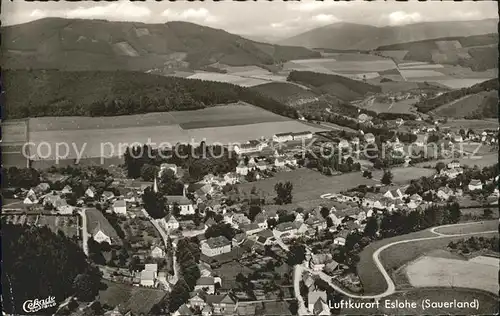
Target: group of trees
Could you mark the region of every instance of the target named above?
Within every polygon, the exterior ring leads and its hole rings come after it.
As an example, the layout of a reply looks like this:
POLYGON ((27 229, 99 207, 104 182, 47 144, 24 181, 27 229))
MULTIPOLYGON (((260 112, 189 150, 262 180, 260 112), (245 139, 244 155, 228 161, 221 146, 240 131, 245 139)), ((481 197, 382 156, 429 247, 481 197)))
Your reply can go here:
POLYGON ((167 309, 170 313, 174 313, 183 304, 190 298, 190 292, 193 291, 197 281, 200 278, 201 274, 197 264, 199 262, 200 256, 199 243, 194 239, 180 239, 177 245, 177 250, 176 254, 178 263, 180 268, 180 273, 178 281, 177 281, 167 299, 167 309))
POLYGON ((465 254, 473 253, 473 252, 482 250, 486 250, 498 253, 499 251, 499 240, 498 235, 490 238, 482 237, 475 237, 473 236, 466 239, 463 239, 455 242, 451 241, 448 245, 448 247, 454 250, 458 250, 465 254))
POLYGON ((487 81, 473 85, 473 86, 450 91, 442 94, 438 96, 430 98, 424 98, 415 104, 419 112, 426 113, 440 106, 451 102, 459 99, 468 95, 476 94, 485 91, 498 90, 499 86, 497 79, 492 79, 487 81))
POLYGON ((275 190, 277 195, 275 198, 275 203, 279 205, 288 204, 292 203, 293 197, 292 193, 293 189, 293 185, 290 181, 284 182, 286 183, 279 182, 275 184, 275 190))
POLYGON ((13 90, 18 90, 20 86, 30 87, 36 83, 36 78, 43 78, 47 85, 43 91, 37 91, 36 97, 31 94, 17 94, 5 108, 5 117, 10 119, 17 118, 49 116, 110 116, 139 114, 156 112, 194 110, 210 107, 220 104, 228 104, 240 100, 260 107, 280 115, 297 118, 297 114, 294 109, 250 89, 237 86, 231 84, 173 77, 158 76, 147 74, 121 71, 107 72, 86 71, 68 72, 61 72, 54 70, 44 70, 44 73, 13 70, 8 72, 9 84, 18 86, 13 90), (48 91, 57 91, 61 92, 56 98, 48 91), (112 91, 106 88, 113 81, 113 87, 112 91), (83 99, 80 95, 91 96, 83 99))
MULTIPOLYGON (((74 294, 82 301, 92 301, 99 291, 101 276, 99 270, 88 262, 81 248, 62 233, 54 234, 48 227, 30 227, 10 224, 2 222, 2 249, 3 253, 2 276, 3 310, 11 314, 18 314, 23 313, 22 305, 27 300, 31 300, 36 298, 43 299, 50 296, 54 296, 60 301, 69 296, 74 294)), ((40 314, 53 314, 56 309, 49 309, 36 312, 40 314)))
POLYGON ((36 169, 32 168, 23 168, 11 167, 7 169, 3 169, 3 176, 2 178, 4 187, 24 188, 28 189, 37 185, 40 184, 40 173, 36 169))
POLYGON ((195 182, 200 180, 206 175, 210 173, 217 175, 233 171, 237 165, 237 161, 235 155, 231 155, 227 148, 216 145, 207 145, 203 142, 198 146, 193 146, 190 144, 177 144, 172 148, 158 149, 154 149, 147 145, 132 147, 128 147, 124 154, 125 167, 127 171, 128 177, 135 178, 141 177, 146 181, 151 181, 158 174, 159 168, 160 163, 169 163, 174 164, 183 169, 187 169, 189 174, 186 178, 190 181, 195 182))

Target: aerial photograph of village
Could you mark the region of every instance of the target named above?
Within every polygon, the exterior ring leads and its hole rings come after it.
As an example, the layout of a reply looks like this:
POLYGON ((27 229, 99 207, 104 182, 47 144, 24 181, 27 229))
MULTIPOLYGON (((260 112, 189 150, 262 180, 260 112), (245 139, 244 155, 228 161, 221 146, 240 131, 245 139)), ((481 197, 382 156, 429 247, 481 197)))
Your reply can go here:
POLYGON ((443 2, 349 1, 117 1, 69 2, 2 1, 1 84, 2 225, 2 315, 138 316, 143 315, 199 316, 334 315, 499 315, 499 238, 498 3, 494 1, 443 2))

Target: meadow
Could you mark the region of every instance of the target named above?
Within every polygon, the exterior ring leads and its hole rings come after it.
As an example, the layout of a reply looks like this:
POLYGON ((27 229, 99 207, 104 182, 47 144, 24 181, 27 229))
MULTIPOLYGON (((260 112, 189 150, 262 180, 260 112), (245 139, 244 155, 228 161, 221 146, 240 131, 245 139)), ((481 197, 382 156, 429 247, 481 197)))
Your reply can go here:
POLYGON ((218 73, 214 72, 199 72, 186 78, 193 79, 197 79, 209 81, 212 81, 228 83, 244 87, 250 87, 262 84, 269 82, 270 81, 250 77, 234 75, 218 73))
POLYGON ((494 231, 498 230, 499 222, 496 220, 490 220, 492 221, 487 221, 468 223, 467 225, 451 227, 446 227, 434 230, 438 233, 450 235, 455 234, 460 234, 480 232, 487 231, 494 231))
MULTIPOLYGON (((163 146, 172 146, 179 142, 191 143, 199 143, 203 141, 210 143, 218 142, 223 144, 234 143, 242 143, 262 137, 271 138, 275 133, 309 131, 314 132, 326 130, 320 126, 310 126, 245 103, 239 103, 190 111, 183 111, 152 113, 148 114, 113 117, 46 117, 29 119, 29 141, 33 142, 35 146, 27 146, 35 161, 43 160, 55 160, 57 143, 68 144, 69 150, 67 156, 65 147, 60 147, 59 154, 70 160, 76 158, 78 152, 83 152, 82 157, 86 159, 103 156, 108 157, 122 155, 127 146, 149 143, 154 147, 163 146)), ((20 153, 21 147, 9 148, 8 165, 26 165, 26 161, 20 153)))
POLYGON ((152 306, 160 302, 165 296, 167 292, 157 289, 138 287, 130 285, 117 283, 105 280, 103 281, 107 288, 99 291, 99 296, 98 301, 102 304, 114 307, 118 306, 119 310, 130 311, 134 313, 141 314, 149 313, 152 306))
POLYGON ((406 271, 410 284, 415 287, 446 287, 450 286, 457 287, 470 288, 482 290, 497 294, 499 290, 498 281, 498 277, 492 277, 498 274, 498 270, 500 267, 498 260, 496 260, 496 265, 487 264, 479 262, 424 256, 406 266, 406 271))
MULTIPOLYGON (((360 259, 357 265, 357 272, 363 285, 364 294, 376 294, 382 292, 387 289, 387 284, 384 278, 374 263, 372 256, 376 250, 384 245, 397 241, 436 236, 428 230, 425 230, 404 235, 388 238, 373 242, 363 249, 359 255, 360 259)), ((380 259, 388 273, 391 274, 405 264, 427 253, 437 249, 444 249, 452 241, 457 241, 463 239, 463 236, 457 236, 448 238, 432 239, 412 242, 407 244, 398 244, 388 248, 380 253, 380 259)), ((480 236, 491 237, 492 233, 487 234, 478 234, 476 237, 480 236)))
POLYGON ((475 119, 468 120, 466 119, 452 119, 454 120, 449 119, 445 124, 444 122, 442 128, 461 129, 459 128, 469 129, 473 129, 476 133, 483 130, 488 129, 493 130, 499 128, 499 123, 497 119, 481 119, 483 120, 475 119))

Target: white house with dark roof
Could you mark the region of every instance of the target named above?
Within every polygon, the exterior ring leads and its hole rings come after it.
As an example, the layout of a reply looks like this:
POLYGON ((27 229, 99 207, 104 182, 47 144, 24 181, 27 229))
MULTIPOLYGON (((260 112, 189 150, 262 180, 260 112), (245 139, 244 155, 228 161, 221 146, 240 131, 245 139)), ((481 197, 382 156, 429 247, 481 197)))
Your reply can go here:
POLYGON ((248 174, 249 169, 245 164, 243 160, 240 160, 239 164, 236 167, 236 174, 244 176, 248 174))
POLYGON ((194 289, 195 291, 199 290, 203 290, 204 291, 208 294, 214 294, 215 292, 215 281, 214 277, 213 277, 207 276, 209 277, 201 277, 198 279, 194 289))
POLYGON ((211 257, 219 255, 230 252, 231 250, 231 243, 226 237, 222 236, 217 236, 219 237, 213 237, 208 239, 201 242, 201 252, 207 256, 211 257))
POLYGON ((475 180, 471 180, 468 186, 468 189, 471 191, 477 190, 481 190, 483 186, 482 182, 480 180, 474 179, 475 180))
POLYGON ((114 202, 113 207, 113 212, 117 214, 125 215, 127 214, 127 210, 126 203, 124 200, 118 200, 114 202))
POLYGON ((399 200, 403 199, 404 195, 399 188, 398 189, 388 190, 383 196, 392 200, 399 200))
POLYGON ((368 133, 364 135, 364 138, 365 142, 369 143, 373 143, 375 142, 375 138, 374 134, 370 133, 368 133))
POLYGON ((156 258, 163 258, 165 255, 165 253, 162 248, 158 246, 154 246, 152 250, 151 251, 151 257, 156 258))
POLYGON ((293 136, 292 133, 279 133, 274 135, 273 136, 273 141, 278 142, 284 142, 291 141, 293 140, 293 136))
POLYGON ((141 286, 150 287, 155 287, 156 283, 158 268, 157 264, 145 264, 145 268, 141 271, 140 276, 140 284, 141 286))
POLYGON ((181 196, 175 196, 169 195, 171 196, 166 196, 168 206, 169 206, 171 210, 176 205, 180 208, 179 214, 182 215, 191 215, 195 214, 195 209, 193 203, 193 202, 183 195, 181 196))
POLYGON ((417 138, 414 143, 417 146, 426 146, 427 142, 427 138, 428 138, 427 134, 417 134, 417 138))
POLYGON ((302 132, 292 133, 292 136, 293 140, 299 140, 312 139, 313 135, 313 133, 309 131, 306 131, 302 132))

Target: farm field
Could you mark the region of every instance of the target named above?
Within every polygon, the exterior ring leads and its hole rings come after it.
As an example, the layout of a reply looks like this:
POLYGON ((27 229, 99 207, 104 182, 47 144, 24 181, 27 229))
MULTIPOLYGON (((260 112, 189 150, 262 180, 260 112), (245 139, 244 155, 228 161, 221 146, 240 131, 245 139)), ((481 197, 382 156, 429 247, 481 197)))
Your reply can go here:
POLYGON ((363 108, 374 111, 378 113, 384 112, 387 113, 411 113, 416 111, 416 109, 413 105, 418 101, 415 99, 411 99, 403 100, 395 102, 380 102, 373 99, 373 101, 369 101, 363 108))
POLYGON ((396 68, 396 66, 391 59, 372 55, 362 54, 336 54, 331 58, 303 60, 292 60, 284 64, 283 69, 288 71, 295 70, 310 71, 322 73, 335 74, 338 72, 349 72, 353 74, 360 73, 372 73, 396 68))
POLYGON ((451 162, 454 160, 458 160, 461 165, 466 165, 472 167, 476 165, 481 168, 487 166, 491 166, 498 163, 498 154, 493 153, 491 154, 486 154, 481 156, 481 158, 477 157, 473 158, 468 158, 468 157, 456 159, 451 158, 449 159, 442 159, 433 161, 423 162, 415 164, 416 167, 435 166, 439 162, 443 162, 446 164, 451 162))
POLYGON ((481 263, 480 260, 471 261, 423 256, 410 264, 406 267, 406 271, 410 284, 415 287, 445 287, 449 286, 466 288, 470 288, 482 290, 497 294, 499 290, 498 275, 498 270, 500 267, 500 262, 496 259, 496 265, 481 263))
POLYGON ((475 119, 471 120, 461 119, 455 119, 449 120, 443 124, 443 128, 450 127, 448 128, 457 129, 463 128, 466 129, 473 129, 475 132, 480 131, 487 129, 493 130, 499 128, 499 123, 497 119, 481 119, 483 120, 475 119))
POLYGON ((466 225, 454 227, 446 227, 434 230, 438 233, 450 235, 455 234, 473 233, 477 232, 488 231, 494 231, 498 230, 499 224, 498 220, 492 220, 490 221, 485 221, 470 223, 466 225))
POLYGON ((186 78, 190 79, 197 79, 201 80, 221 82, 228 83, 244 87, 250 87, 262 84, 269 82, 268 80, 259 79, 250 77, 218 73, 214 72, 199 72, 186 78))
MULTIPOLYGON (((87 159, 104 156, 108 157, 121 155, 128 145, 151 143, 153 147, 174 145, 179 142, 188 142, 199 143, 203 141, 210 143, 218 142, 223 144, 232 143, 239 143, 262 137, 268 138, 277 133, 307 131, 315 132, 327 129, 318 125, 313 127, 291 119, 264 110, 245 103, 233 104, 192 111, 167 112, 115 117, 56 117, 33 118, 29 120, 30 124, 29 141, 33 142, 35 146, 27 146, 35 161, 55 159, 56 143, 68 144, 69 150, 67 156, 64 146, 59 152, 63 157, 70 160, 77 157, 77 152, 82 152, 82 158, 87 159), (42 146, 37 146, 42 143, 47 143, 42 146)), ((26 165, 26 160, 19 156, 20 147, 6 159, 15 165, 26 165)))
POLYGON ((98 301, 102 304, 114 307, 118 306, 118 309, 126 312, 131 311, 135 314, 146 314, 151 310, 152 306, 160 302, 165 297, 166 292, 156 289, 140 287, 117 283, 106 280, 103 280, 107 288, 104 290, 99 291, 99 296, 98 301))
POLYGON ((14 120, 10 122, 2 122, 1 126, 2 128, 2 143, 11 143, 22 142, 26 141, 27 137, 27 120, 14 120))

